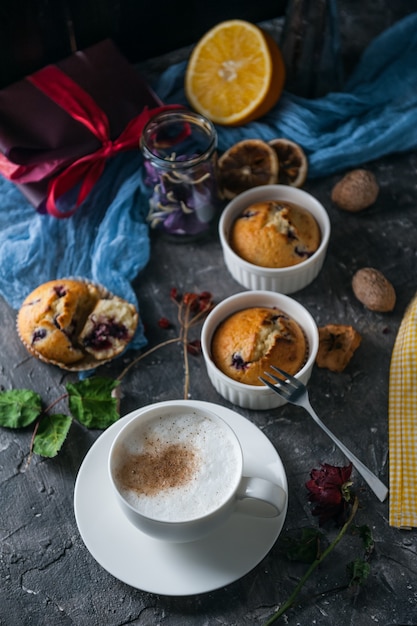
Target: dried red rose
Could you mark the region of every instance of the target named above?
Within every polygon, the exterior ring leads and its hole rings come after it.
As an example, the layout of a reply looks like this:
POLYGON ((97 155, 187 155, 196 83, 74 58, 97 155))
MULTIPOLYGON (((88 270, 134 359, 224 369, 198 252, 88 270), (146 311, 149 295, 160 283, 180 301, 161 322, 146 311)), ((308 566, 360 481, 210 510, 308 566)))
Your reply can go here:
POLYGON ((309 492, 309 500, 317 505, 313 510, 312 514, 319 517, 319 525, 321 526, 329 520, 333 520, 336 524, 341 525, 346 521, 349 508, 350 494, 349 488, 351 485, 350 478, 352 470, 352 463, 344 467, 333 466, 329 464, 322 464, 320 469, 313 469, 310 474, 311 478, 305 485, 309 492))

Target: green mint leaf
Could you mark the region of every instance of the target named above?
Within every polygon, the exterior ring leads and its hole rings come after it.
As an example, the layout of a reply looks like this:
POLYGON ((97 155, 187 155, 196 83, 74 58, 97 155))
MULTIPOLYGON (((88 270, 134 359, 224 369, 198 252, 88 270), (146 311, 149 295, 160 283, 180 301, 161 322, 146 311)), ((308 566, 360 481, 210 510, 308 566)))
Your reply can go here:
POLYGON ((42 418, 39 423, 38 429, 34 438, 33 447, 33 452, 41 456, 50 458, 56 456, 63 444, 65 440, 72 423, 72 417, 62 414, 56 414, 52 415, 47 415, 42 418))
POLYGON ((321 543, 325 538, 321 532, 313 528, 305 528, 301 529, 301 536, 296 538, 288 536, 284 538, 284 542, 286 545, 286 555, 289 560, 307 563, 313 563, 316 559, 320 557, 321 551, 321 543))
POLYGON ((360 585, 364 583, 368 577, 370 572, 370 565, 366 562, 361 559, 357 559, 347 565, 347 571, 350 578, 349 586, 351 587, 356 585, 360 585))
POLYGON ((36 420, 41 411, 41 397, 36 393, 30 390, 8 390, 0 392, 0 426, 11 428, 22 428, 28 426, 36 420))
POLYGON ((92 377, 74 384, 69 382, 66 386, 69 397, 69 408, 71 413, 77 420, 88 428, 105 429, 119 419, 118 400, 112 394, 113 390, 119 385, 118 381, 111 379, 96 377, 92 377))
POLYGON ((356 526, 355 529, 358 533, 363 542, 364 548, 367 554, 372 554, 374 547, 374 542, 371 529, 368 525, 364 525, 360 526, 356 526))

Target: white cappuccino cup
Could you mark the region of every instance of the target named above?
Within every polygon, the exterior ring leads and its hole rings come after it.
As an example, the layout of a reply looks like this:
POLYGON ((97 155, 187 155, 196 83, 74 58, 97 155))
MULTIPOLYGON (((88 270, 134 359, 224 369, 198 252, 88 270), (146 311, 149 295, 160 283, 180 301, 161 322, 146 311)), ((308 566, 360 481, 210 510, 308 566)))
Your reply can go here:
POLYGON ((212 412, 186 402, 173 405, 152 406, 133 418, 120 430, 111 447, 109 458, 109 474, 116 498, 126 516, 138 529, 151 536, 165 541, 182 542, 197 540, 208 534, 224 522, 236 509, 237 504, 241 501, 251 502, 252 506, 242 509, 246 514, 268 517, 278 516, 285 510, 287 497, 282 487, 264 478, 243 475, 243 454, 237 435, 224 420, 212 412))

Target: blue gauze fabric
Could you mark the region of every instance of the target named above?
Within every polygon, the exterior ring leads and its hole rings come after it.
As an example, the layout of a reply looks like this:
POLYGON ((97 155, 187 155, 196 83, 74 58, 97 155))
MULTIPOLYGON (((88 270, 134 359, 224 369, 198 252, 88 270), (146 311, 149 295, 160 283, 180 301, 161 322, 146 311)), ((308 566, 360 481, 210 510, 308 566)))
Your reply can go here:
MULTIPOLYGON (((51 279, 68 276, 81 276, 101 283, 112 292, 137 304, 132 282, 149 261, 150 245, 146 220, 149 193, 144 184, 140 154, 132 152, 116 156, 109 161, 101 178, 89 196, 73 217, 61 220, 45 215, 38 214, 13 184, 0 177, 0 294, 16 310, 28 293, 41 283, 51 279)), ((261 120, 239 128, 218 127, 219 151, 223 151, 241 139, 258 137, 267 140, 280 136, 290 138, 304 147, 309 159, 309 177, 319 177, 356 166, 390 153, 417 148, 417 12, 400 21, 373 41, 364 54, 343 92, 330 94, 320 99, 308 100, 284 93, 276 107, 261 120)), ((162 74, 155 88, 164 103, 186 103, 183 87, 186 62, 171 67, 162 74)), ((141 325, 131 346, 138 349, 147 342, 141 325)))

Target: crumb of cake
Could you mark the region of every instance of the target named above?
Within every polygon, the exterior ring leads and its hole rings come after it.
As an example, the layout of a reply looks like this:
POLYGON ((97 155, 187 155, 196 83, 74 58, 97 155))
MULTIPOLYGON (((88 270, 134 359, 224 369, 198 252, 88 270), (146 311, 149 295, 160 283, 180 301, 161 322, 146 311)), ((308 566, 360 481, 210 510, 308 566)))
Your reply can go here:
POLYGON ((349 325, 337 324, 329 324, 319 328, 319 346, 316 358, 316 363, 318 367, 328 369, 334 372, 342 372, 348 365, 361 342, 362 338, 359 332, 349 325))

